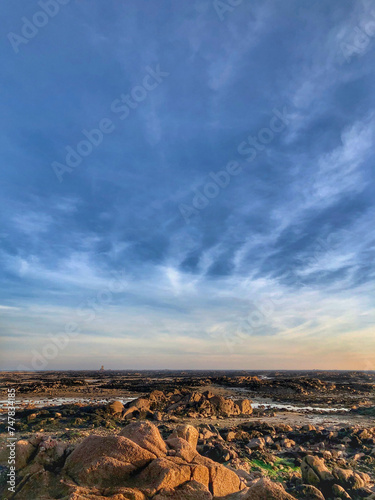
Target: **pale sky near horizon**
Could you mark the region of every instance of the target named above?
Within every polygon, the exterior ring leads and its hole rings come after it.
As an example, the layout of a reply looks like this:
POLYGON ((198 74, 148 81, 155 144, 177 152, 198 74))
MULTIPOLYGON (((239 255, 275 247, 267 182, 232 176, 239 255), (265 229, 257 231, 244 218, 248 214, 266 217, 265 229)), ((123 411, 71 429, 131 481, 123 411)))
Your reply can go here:
POLYGON ((65 0, 5 1, 0 52, 2 62, 0 118, 2 150, 0 256, 2 283, 0 301, 1 369, 128 369, 375 369, 375 291, 374 286, 375 4, 369 1, 246 0, 134 1, 65 0))

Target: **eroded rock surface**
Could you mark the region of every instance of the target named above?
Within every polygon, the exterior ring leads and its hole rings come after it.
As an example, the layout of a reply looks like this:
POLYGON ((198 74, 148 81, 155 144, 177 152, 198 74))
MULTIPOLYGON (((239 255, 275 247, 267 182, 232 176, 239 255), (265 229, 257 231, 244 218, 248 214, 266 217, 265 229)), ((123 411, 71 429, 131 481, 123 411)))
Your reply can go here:
MULTIPOLYGON (((239 424, 225 426, 224 420, 213 423, 201 423, 198 427, 185 423, 159 423, 159 428, 151 421, 136 420, 130 423, 124 421, 121 433, 100 435, 94 431, 77 444, 40 434, 19 440, 16 445, 18 474, 16 495, 7 494, 1 498, 18 500, 103 500, 108 498, 114 500, 184 499, 267 500, 315 500, 360 499, 375 500, 374 475, 371 468, 375 462, 375 427, 365 429, 351 426, 330 428, 309 425, 292 427, 283 423, 276 424, 250 419, 241 419, 239 424)), ((153 397, 155 401, 163 401, 165 397, 159 390, 153 397)))
POLYGON ((20 451, 18 492, 14 495, 4 497, 22 500, 50 500, 54 499, 77 500, 90 499, 94 500, 109 499, 115 500, 176 499, 218 499, 243 490, 245 485, 234 471, 206 457, 202 457, 196 450, 198 431, 191 426, 180 425, 165 442, 157 427, 148 421, 140 421, 129 424, 119 435, 102 436, 91 434, 72 450, 61 447, 59 442, 50 443, 46 455, 46 445, 41 441, 35 445, 27 441, 20 441, 17 446, 20 451))
POLYGON ((245 415, 251 415, 253 411, 251 406, 251 402, 247 399, 235 401, 229 398, 214 394, 209 391, 201 392, 190 392, 175 390, 170 392, 154 391, 147 396, 139 398, 127 404, 124 413, 124 417, 128 419, 144 414, 144 416, 150 416, 158 412, 171 416, 175 415, 179 416, 202 417, 229 417, 245 415))

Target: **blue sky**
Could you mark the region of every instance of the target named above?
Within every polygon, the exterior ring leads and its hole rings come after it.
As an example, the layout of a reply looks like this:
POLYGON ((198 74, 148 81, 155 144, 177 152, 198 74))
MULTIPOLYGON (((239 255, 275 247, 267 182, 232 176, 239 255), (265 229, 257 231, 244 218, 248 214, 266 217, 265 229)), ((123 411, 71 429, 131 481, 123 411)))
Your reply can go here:
POLYGON ((5 0, 0 51, 2 61, 1 140, 1 294, 0 298, 2 363, 4 369, 120 368, 336 368, 375 369, 374 310, 374 186, 375 100, 374 85, 375 9, 367 1, 198 1, 175 2, 74 0, 54 1, 5 0))

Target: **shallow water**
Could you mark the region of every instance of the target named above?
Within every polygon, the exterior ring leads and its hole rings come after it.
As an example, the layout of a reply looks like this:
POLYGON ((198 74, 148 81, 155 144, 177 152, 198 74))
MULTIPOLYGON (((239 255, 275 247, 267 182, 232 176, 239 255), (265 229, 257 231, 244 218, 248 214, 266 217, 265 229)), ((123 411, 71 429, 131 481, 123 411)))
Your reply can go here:
MULTIPOLYGON (((18 410, 26 408, 29 404, 35 406, 35 408, 48 407, 58 406, 66 404, 74 404, 78 403, 87 404, 104 404, 109 403, 116 400, 120 401, 124 404, 133 400, 137 398, 121 397, 120 395, 119 397, 105 398, 91 398, 69 397, 52 398, 32 399, 16 399, 15 409, 18 410)), ((0 410, 7 410, 7 400, 0 400, 0 410)))
MULTIPOLYGON (((105 404, 118 400, 125 404, 137 398, 135 397, 128 397, 116 396, 118 397, 100 398, 66 397, 33 399, 29 398, 16 399, 15 409, 18 410, 26 408, 29 404, 34 406, 35 408, 60 406, 66 404, 74 404, 79 403, 88 405, 90 404, 94 405, 105 404)), ((252 402, 252 407, 256 409, 264 406, 267 409, 274 409, 292 411, 298 412, 301 411, 305 412, 322 411, 329 413, 342 412, 348 412, 351 410, 345 407, 337 408, 328 407, 306 406, 291 404, 290 403, 276 402, 271 399, 259 398, 254 398, 249 396, 252 402)), ((3 412, 7 410, 7 400, 0 400, 0 412, 3 412)), ((248 391, 242 388, 233 387, 232 390, 245 393, 248 391)), ((243 398, 247 396, 244 393, 243 398)))
POLYGON ((293 411, 302 411, 306 412, 311 411, 322 411, 331 413, 340 412, 349 412, 351 408, 341 407, 335 408, 327 406, 326 407, 312 406, 306 406, 294 404, 291 404, 287 402, 277 402, 267 398, 255 398, 251 396, 246 388, 229 387, 230 390, 237 391, 243 393, 242 397, 248 396, 252 402, 251 404, 254 409, 258 408, 262 406, 271 409, 275 409, 293 411))
POLYGON ((328 412, 340 412, 344 411, 347 412, 351 410, 348 408, 339 408, 307 406, 300 406, 294 405, 287 403, 278 403, 271 400, 258 400, 253 398, 251 404, 253 408, 258 408, 262 406, 266 408, 273 408, 282 410, 297 411, 315 411, 313 410, 328 412))

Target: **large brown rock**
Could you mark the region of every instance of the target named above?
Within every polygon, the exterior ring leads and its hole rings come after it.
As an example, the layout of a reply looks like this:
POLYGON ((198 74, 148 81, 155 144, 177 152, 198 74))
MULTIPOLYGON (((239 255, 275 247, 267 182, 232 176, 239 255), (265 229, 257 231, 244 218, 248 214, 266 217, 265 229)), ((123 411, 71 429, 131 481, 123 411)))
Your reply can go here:
POLYGON ((166 445, 162 438, 158 429, 154 424, 148 421, 141 421, 139 422, 134 422, 128 425, 121 431, 119 435, 129 438, 143 448, 149 451, 158 457, 162 457, 166 455, 167 451, 166 445))
POLYGON ((18 470, 23 469, 36 451, 36 447, 32 445, 29 441, 25 440, 20 440, 15 444, 16 469, 18 470))
POLYGON ((108 497, 113 500, 146 500, 146 496, 140 491, 136 489, 132 488, 124 487, 122 488, 112 489, 108 491, 105 490, 103 493, 108 497))
POLYGON ((159 458, 152 461, 134 480, 133 485, 149 496, 153 495, 157 492, 163 489, 172 490, 189 480, 191 476, 191 470, 189 466, 182 461, 180 462, 172 457, 168 458, 159 458))
POLYGON ((124 408, 124 406, 122 402, 120 401, 115 401, 113 402, 108 404, 106 408, 108 412, 114 415, 122 415, 124 408))
POLYGON ((144 494, 138 490, 130 488, 119 488, 115 490, 111 489, 109 490, 105 490, 101 492, 95 488, 90 489, 86 488, 79 487, 75 488, 73 493, 69 496, 68 500, 147 500, 144 494))
POLYGON ((130 407, 125 409, 123 413, 123 418, 127 420, 128 420, 139 415, 140 409, 135 406, 130 406, 130 407))
POLYGON ((166 396, 165 395, 162 391, 156 390, 155 390, 150 393, 149 398, 152 403, 157 405, 165 401, 166 400, 166 396))
POLYGON ((263 478, 256 481, 248 488, 238 493, 225 497, 225 500, 296 500, 295 497, 287 493, 283 487, 278 483, 274 483, 267 478, 263 478))
POLYGON ((303 482, 318 487, 323 484, 327 486, 329 484, 333 483, 334 479, 333 475, 326 466, 324 460, 317 457, 311 455, 307 455, 303 460, 301 464, 301 469, 303 482))
POLYGON ((371 481, 370 477, 366 474, 356 472, 352 470, 339 468, 335 468, 333 471, 333 475, 335 478, 337 483, 345 489, 356 490, 362 488, 371 481))
POLYGON ((245 399, 241 400, 235 401, 240 411, 240 413, 244 415, 248 415, 252 414, 253 410, 251 403, 248 399, 245 399))
POLYGON ((219 497, 227 495, 235 491, 238 491, 245 488, 245 486, 240 480, 238 476, 234 472, 219 464, 216 464, 209 467, 210 479, 210 483, 212 490, 214 496, 219 497))
POLYGON ((215 462, 208 458, 198 455, 193 462, 206 467, 209 471, 210 490, 213 494, 214 497, 219 497, 231 494, 240 491, 245 488, 245 486, 236 473, 224 466, 215 462))
POLYGON ((184 484, 176 489, 172 491, 165 491, 158 494, 152 500, 212 500, 212 496, 208 489, 198 482, 194 481, 189 482, 184 484))
POLYGON ((175 456, 179 457, 183 459, 187 462, 192 462, 197 455, 197 451, 185 440, 176 436, 175 438, 169 438, 166 443, 170 449, 175 451, 175 456))
POLYGON ((195 464, 191 466, 191 479, 196 481, 201 484, 206 488, 209 489, 210 481, 210 474, 209 470, 206 466, 199 464, 195 464))
POLYGON ((150 410, 151 402, 149 399, 141 397, 131 402, 131 406, 133 406, 137 408, 139 410, 150 410))
POLYGON ((185 424, 180 424, 182 425, 178 425, 171 435, 170 438, 179 437, 183 439, 188 442, 193 449, 197 449, 196 448, 198 441, 199 433, 197 429, 191 425, 185 424))
POLYGON ((249 487, 248 496, 243 500, 295 500, 295 497, 287 493, 283 487, 278 483, 273 482, 267 478, 262 478, 249 487))
POLYGON ((315 487, 311 485, 301 485, 298 489, 298 491, 301 495, 304 500, 325 500, 325 499, 322 493, 315 487))
POLYGON ((228 417, 238 415, 240 414, 240 410, 237 404, 233 400, 224 398, 223 396, 217 395, 212 397, 209 401, 214 409, 216 414, 228 417))
POLYGON ((157 456, 124 436, 109 436, 105 437, 94 435, 90 435, 68 456, 63 471, 80 485, 86 486, 107 487, 119 485, 123 485, 125 480, 129 478, 131 474, 136 472, 140 468, 145 466, 157 456))
POLYGON ((266 443, 264 438, 260 437, 256 438, 254 438, 249 441, 246 445, 246 447, 250 450, 259 450, 264 448, 266 443))
POLYGON ((332 489, 333 493, 335 497, 336 498, 344 500, 351 500, 351 497, 345 490, 342 486, 335 484, 332 489))
POLYGON ((41 470, 24 479, 23 483, 18 483, 17 487, 21 489, 16 494, 16 496, 6 496, 2 498, 17 498, 17 500, 53 500, 57 498, 62 498, 69 494, 69 489, 57 479, 55 475, 52 472, 41 470))

